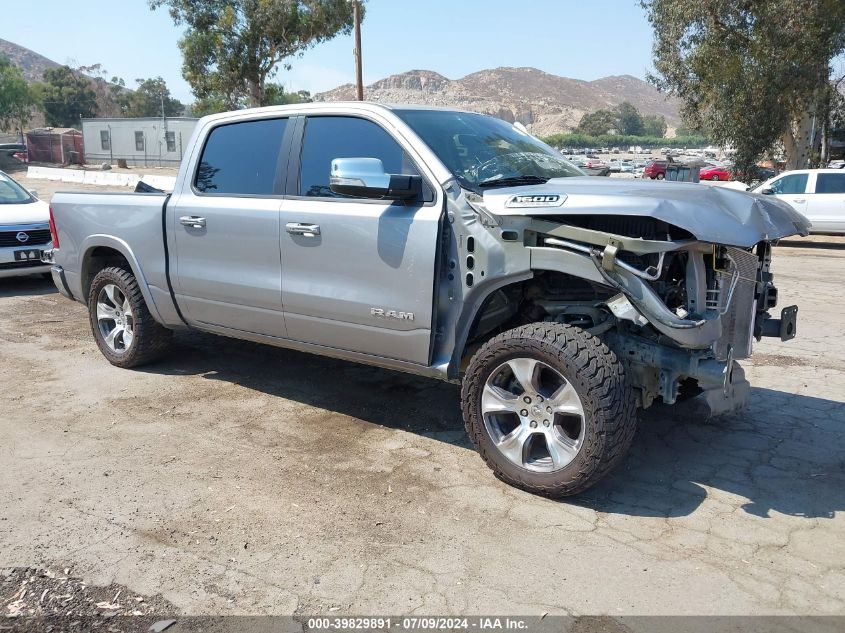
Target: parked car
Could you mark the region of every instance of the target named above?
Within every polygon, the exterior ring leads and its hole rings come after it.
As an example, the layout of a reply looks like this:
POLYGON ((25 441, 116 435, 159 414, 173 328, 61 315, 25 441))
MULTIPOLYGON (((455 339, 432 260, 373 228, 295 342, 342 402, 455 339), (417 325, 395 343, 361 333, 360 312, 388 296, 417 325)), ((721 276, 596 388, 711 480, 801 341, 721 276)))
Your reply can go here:
POLYGON ((643 171, 643 177, 646 178, 661 180, 665 179, 667 170, 667 161, 653 161, 646 165, 643 171))
POLYGON ((727 181, 731 179, 731 173, 729 169, 722 165, 714 165, 700 169, 700 180, 721 181, 727 181))
POLYGON ((7 155, 11 156, 19 152, 26 152, 27 149, 25 144, 21 143, 2 143, 0 146, 0 154, 7 155))
MULTIPOLYGON (((745 405, 751 388, 737 360, 749 357, 753 337, 774 336, 787 340, 795 336, 797 307, 784 308, 779 319, 769 316, 778 296, 769 271, 772 241, 806 231, 806 220, 782 201, 695 185, 666 186, 643 181, 589 178, 548 146, 506 122, 481 114, 418 107, 342 102, 273 107, 211 115, 198 121, 172 194, 55 193, 52 202, 54 248, 45 255, 60 293, 87 304, 94 339, 107 360, 118 367, 136 367, 162 357, 173 330, 188 328, 317 353, 462 383, 461 407, 468 434, 484 460, 504 481, 532 492, 558 496, 578 493, 590 487, 620 462, 634 435, 637 408, 693 397, 691 405, 718 415, 745 405)), ((396 416, 402 416, 400 396, 389 400, 396 416)))
POLYGON ((49 207, 32 192, 27 190, 4 172, 0 171, 0 278, 50 272, 50 266, 41 261, 43 250, 51 247, 49 220, 49 207))
POLYGON ((773 196, 786 202, 808 219, 812 225, 810 231, 814 233, 831 234, 845 234, 845 172, 841 169, 829 169, 788 170, 754 188, 752 192, 773 196))
POLYGON ((588 158, 581 168, 587 175, 596 176, 607 176, 611 172, 609 165, 605 162, 598 158, 588 158))

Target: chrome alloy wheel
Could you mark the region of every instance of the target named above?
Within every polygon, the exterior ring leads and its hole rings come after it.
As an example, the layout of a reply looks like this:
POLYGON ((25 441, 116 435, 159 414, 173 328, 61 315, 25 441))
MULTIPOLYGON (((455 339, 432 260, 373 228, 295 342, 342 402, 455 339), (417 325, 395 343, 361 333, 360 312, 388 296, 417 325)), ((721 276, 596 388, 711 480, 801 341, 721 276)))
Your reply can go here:
POLYGON ((129 300, 118 286, 114 284, 107 284, 100 290, 97 301, 97 320, 100 333, 107 346, 116 353, 124 353, 130 348, 134 334, 134 318, 129 300))
POLYGON ((532 358, 516 358, 507 361, 494 370, 486 381, 481 398, 481 410, 486 430, 498 450, 508 459, 519 467, 536 472, 552 472, 562 469, 572 462, 580 451, 585 436, 585 418, 583 406, 574 386, 548 364, 532 358))

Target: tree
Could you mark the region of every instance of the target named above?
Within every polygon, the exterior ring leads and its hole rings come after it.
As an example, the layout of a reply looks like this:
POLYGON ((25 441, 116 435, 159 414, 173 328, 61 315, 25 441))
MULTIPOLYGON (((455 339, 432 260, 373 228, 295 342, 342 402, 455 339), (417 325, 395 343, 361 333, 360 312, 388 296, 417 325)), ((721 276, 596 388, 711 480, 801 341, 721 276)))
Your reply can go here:
POLYGON ((112 117, 121 116, 121 109, 117 99, 125 90, 125 85, 122 79, 114 76, 110 77, 108 72, 101 64, 97 63, 87 66, 74 64, 71 68, 77 74, 88 80, 89 85, 96 95, 97 116, 112 117))
POLYGON ((629 102, 623 101, 616 109, 616 113, 618 124, 617 130, 620 134, 625 135, 639 136, 644 134, 644 128, 643 119, 638 109, 629 102))
POLYGON ((233 105, 224 96, 217 94, 211 94, 201 98, 196 99, 194 103, 190 105, 188 109, 191 116, 200 117, 243 107, 247 105, 240 103, 233 105))
POLYGON ((179 44, 183 54, 183 74, 199 101, 216 95, 225 97, 227 107, 234 108, 244 96, 252 106, 264 105, 266 98, 266 83, 283 61, 341 33, 348 34, 352 29, 353 9, 349 0, 147 0, 152 10, 167 5, 171 16, 177 24, 185 23, 188 27, 179 44))
POLYGON ((43 75, 44 81, 38 87, 47 125, 62 127, 71 127, 78 126, 81 118, 87 118, 95 116, 98 111, 95 92, 90 87, 89 80, 76 73, 69 66, 60 66, 46 70, 43 75))
POLYGON ((182 103, 172 97, 164 79, 160 77, 145 79, 136 79, 137 88, 133 91, 125 91, 116 96, 124 117, 143 117, 180 116, 185 111, 182 103))
POLYGON ((758 158, 780 141, 786 153, 788 169, 808 166, 814 141, 814 121, 822 112, 830 86, 831 60, 845 49, 845 3, 840 0, 695 0, 640 0, 655 31, 654 62, 656 74, 650 78, 659 88, 682 99, 682 117, 691 127, 709 130, 715 142, 734 146, 737 172, 748 172, 758 158))
POLYGON ((286 92, 283 86, 277 83, 268 83, 265 89, 265 97, 263 105, 281 105, 301 103, 307 103, 312 101, 311 95, 309 91, 302 90, 291 93, 286 92))
POLYGON ((618 121, 616 115, 612 110, 599 110, 594 112, 584 114, 574 132, 591 136, 598 136, 610 134, 617 130, 618 121))
POLYGON ((0 56, 0 129, 10 129, 15 127, 22 132, 23 128, 31 117, 32 110, 37 102, 36 96, 25 80, 20 69, 4 56, 0 56))
POLYGON ((665 137, 667 130, 667 124, 665 118, 661 115, 646 115, 642 116, 643 132, 644 136, 657 137, 665 137))

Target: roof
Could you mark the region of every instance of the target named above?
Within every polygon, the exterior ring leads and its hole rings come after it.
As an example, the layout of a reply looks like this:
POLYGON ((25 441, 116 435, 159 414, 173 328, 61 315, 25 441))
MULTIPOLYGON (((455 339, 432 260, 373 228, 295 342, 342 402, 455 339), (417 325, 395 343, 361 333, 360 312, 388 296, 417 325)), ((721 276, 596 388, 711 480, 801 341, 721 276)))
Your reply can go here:
POLYGON ((370 101, 321 101, 292 104, 259 107, 218 113, 207 116, 209 120, 220 120, 234 117, 236 115, 248 115, 256 113, 269 114, 275 113, 284 114, 293 113, 298 114, 345 109, 352 111, 363 111, 376 112, 380 110, 395 111, 441 111, 466 112, 476 114, 480 113, 458 108, 429 106, 425 105, 388 104, 370 101))
POLYGON ((27 135, 62 135, 68 133, 82 134, 79 130, 72 128, 45 127, 43 128, 38 128, 32 129, 26 132, 27 135))

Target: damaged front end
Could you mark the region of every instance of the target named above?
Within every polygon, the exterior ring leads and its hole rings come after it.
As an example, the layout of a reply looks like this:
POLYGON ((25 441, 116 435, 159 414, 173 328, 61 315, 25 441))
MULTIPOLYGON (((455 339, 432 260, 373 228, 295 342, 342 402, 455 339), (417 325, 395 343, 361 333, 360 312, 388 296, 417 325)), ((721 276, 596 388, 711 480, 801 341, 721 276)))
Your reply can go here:
MULTIPOLYGON (((805 226, 778 207, 758 207, 757 198, 743 194, 739 202, 753 205, 753 221, 771 223, 770 229, 750 233, 747 221, 742 223, 742 245, 728 245, 710 240, 729 231, 731 222, 725 218, 714 230, 693 232, 686 227, 701 227, 701 201, 695 222, 684 222, 683 214, 665 200, 673 185, 663 185, 662 199, 655 199, 654 213, 621 212, 595 208, 595 198, 570 199, 547 209, 526 208, 522 213, 524 244, 531 254, 531 267, 539 276, 560 273, 533 301, 538 308, 531 317, 579 325, 600 337, 627 366, 629 379, 640 395, 640 405, 645 408, 658 401, 669 405, 684 400, 699 415, 709 417, 738 409, 746 404, 750 388, 737 361, 750 357, 753 341, 769 335, 789 341, 797 332, 797 306, 784 307, 777 319, 771 315, 778 298, 770 269, 772 241, 785 235, 806 232, 805 226), (575 287, 586 282, 592 289, 592 296, 573 294, 575 287), (770 215, 764 218, 757 217, 764 211, 770 215)), ((504 212, 513 214, 513 200, 527 199, 524 195, 508 197, 504 212)), ((537 200, 552 193, 533 194, 537 200)))
MULTIPOLYGON (((640 390, 642 407, 648 407, 658 398, 668 405, 697 394, 699 403, 705 402, 707 417, 744 406, 750 389, 741 368, 735 361, 750 357, 753 340, 772 335, 788 341, 796 335, 797 306, 782 309, 780 319, 773 319, 770 313, 777 303, 777 292, 769 272, 771 244, 765 240, 748 249, 711 244, 683 234, 676 240, 671 232, 686 233, 667 225, 662 239, 633 238, 623 233, 632 221, 603 217, 604 232, 583 225, 595 224, 595 220, 573 224, 572 218, 532 219, 528 227, 533 234, 532 262, 545 269, 581 270, 584 277, 615 292, 601 303, 600 317, 589 326, 603 331, 601 337, 628 366, 630 381, 640 390)), ((638 233, 649 231, 640 226, 638 233)))

